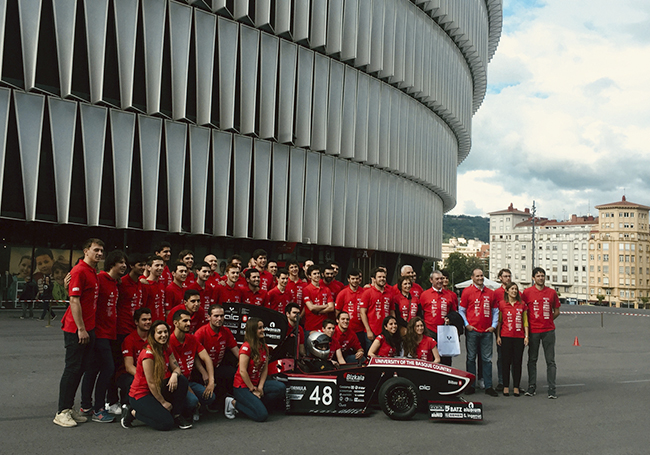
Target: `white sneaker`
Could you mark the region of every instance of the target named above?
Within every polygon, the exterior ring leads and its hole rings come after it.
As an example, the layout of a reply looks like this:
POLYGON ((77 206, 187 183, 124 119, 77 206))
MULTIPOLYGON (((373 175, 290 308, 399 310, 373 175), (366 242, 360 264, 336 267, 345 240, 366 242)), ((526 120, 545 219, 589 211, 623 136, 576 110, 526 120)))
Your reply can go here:
POLYGON ((77 426, 77 422, 72 418, 70 409, 66 409, 55 415, 53 422, 58 425, 64 427, 72 427, 77 426))
POLYGON ((233 403, 234 402, 234 398, 230 397, 226 397, 225 400, 225 405, 224 414, 226 418, 230 419, 234 419, 237 412, 238 412, 235 407, 233 403))
POLYGON ((88 418, 75 410, 76 409, 71 409, 70 411, 70 415, 73 420, 77 423, 84 423, 88 421, 88 418))
POLYGON ((107 402, 105 408, 108 413, 115 415, 121 415, 122 411, 122 406, 118 403, 112 404, 114 405, 109 405, 107 402))

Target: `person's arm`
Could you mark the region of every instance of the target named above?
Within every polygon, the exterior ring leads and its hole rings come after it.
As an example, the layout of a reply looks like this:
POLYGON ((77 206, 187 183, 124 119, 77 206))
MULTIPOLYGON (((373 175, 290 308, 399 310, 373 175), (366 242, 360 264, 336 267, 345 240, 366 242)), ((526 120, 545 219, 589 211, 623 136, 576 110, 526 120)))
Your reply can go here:
POLYGON ((214 388, 215 384, 214 377, 214 370, 213 363, 209 355, 205 349, 202 349, 198 354, 200 360, 205 366, 207 373, 208 378, 205 390, 203 394, 203 399, 208 399, 212 395, 214 388))
POLYGON ((501 331, 503 320, 502 315, 503 314, 499 313, 498 323, 496 332, 497 338, 496 342, 500 347, 502 343, 501 336, 501 331))
POLYGON ((560 312, 560 308, 558 307, 553 309, 553 317, 554 321, 558 316, 559 318, 560 312))
POLYGON ((366 334, 369 340, 374 340, 375 336, 371 329, 369 325, 369 322, 367 316, 367 309, 363 307, 362 306, 359 310, 361 320, 366 330, 366 334))
POLYGON ((434 358, 434 363, 439 363, 441 362, 441 358, 439 354, 439 352, 437 346, 434 346, 432 350, 432 351, 434 358))
POLYGON ((255 392, 252 392, 261 399, 264 395, 263 388, 268 375, 268 362, 265 361, 261 374, 260 381, 255 392))
POLYGON ((487 328, 486 332, 493 332, 495 331, 498 324, 499 315, 499 311, 498 308, 492 308, 492 321, 491 326, 487 328))
POLYGON ((340 348, 336 350, 335 354, 339 364, 346 364, 344 357, 343 357, 341 349, 340 348))
MULTIPOLYGON (((251 392, 255 394, 257 387, 253 385, 248 372, 248 365, 250 361, 250 357, 246 354, 240 354, 239 359, 239 372, 242 380, 251 392)), ((257 395, 259 399, 259 395, 257 395)))
POLYGON ((234 354, 236 358, 239 358, 239 348, 236 346, 230 349, 233 354, 234 354))
POLYGON ((124 365, 127 372, 127 373, 133 375, 131 376, 135 376, 136 372, 136 367, 134 363, 134 358, 131 356, 125 356, 124 359, 124 365))
POLYGON ((160 385, 155 382, 154 377, 154 360, 150 358, 145 358, 142 362, 143 370, 147 383, 149 389, 152 394, 156 400, 160 402, 164 408, 171 412, 172 408, 172 404, 170 402, 166 401, 160 391, 160 385))
POLYGON ((474 327, 470 325, 469 324, 466 315, 466 308, 460 305, 459 310, 459 314, 460 314, 464 324, 467 331, 473 331, 474 327))
POLYGON ((90 337, 85 327, 80 300, 79 296, 70 296, 70 310, 77 328, 79 343, 83 345, 89 343, 90 337))
POLYGON ((523 311, 523 321, 525 336, 524 341, 524 345, 528 347, 529 341, 529 330, 530 332, 527 314, 527 311, 523 311))
POLYGON ((306 357, 306 350, 304 344, 301 343, 299 347, 299 356, 302 357, 306 357))
POLYGON ((369 350, 368 355, 370 358, 376 357, 378 351, 381 346, 381 342, 379 339, 375 339, 372 344, 369 350))
POLYGON ((173 354, 170 354, 169 361, 169 368, 172 373, 168 382, 168 387, 170 392, 172 392, 177 388, 178 382, 178 378, 182 373, 180 367, 173 354), (176 374, 176 376, 173 375, 176 374))
POLYGON ((322 308, 321 313, 327 313, 331 312, 335 310, 335 306, 333 300, 329 299, 326 305, 323 305, 322 308))
POLYGON ((355 352, 355 357, 358 361, 360 359, 364 356, 364 352, 366 352, 362 349, 358 349, 356 353, 355 352))

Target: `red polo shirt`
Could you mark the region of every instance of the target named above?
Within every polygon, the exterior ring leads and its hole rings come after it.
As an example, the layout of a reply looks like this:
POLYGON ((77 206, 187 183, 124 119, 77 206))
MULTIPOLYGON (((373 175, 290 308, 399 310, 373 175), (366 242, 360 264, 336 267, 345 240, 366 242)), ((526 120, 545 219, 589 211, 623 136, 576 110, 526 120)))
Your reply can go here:
MULTIPOLYGON (((79 297, 82 313, 82 317, 86 332, 95 329, 96 323, 96 309, 99 292, 99 287, 96 270, 92 267, 82 260, 71 269, 71 280, 69 284, 69 297, 79 297)), ((76 333, 78 330, 73 317, 69 306, 62 319, 62 330, 71 333, 76 333)))
POLYGON ((426 327, 430 330, 437 333, 437 326, 446 324, 445 323, 444 319, 451 310, 456 310, 452 293, 444 288, 438 291, 433 288, 430 288, 422 293, 420 300, 420 304, 423 310, 425 323, 426 327))
POLYGON ((105 271, 101 271, 97 277, 99 285, 99 292, 97 301, 95 334, 96 338, 115 340, 117 337, 117 319, 118 281, 114 279, 105 271))
POLYGON ((466 316, 468 324, 474 327, 477 332, 481 333, 486 332, 488 328, 492 326, 492 309, 497 308, 497 304, 494 299, 494 292, 485 286, 480 291, 476 286, 472 284, 463 291, 461 298, 460 306, 466 309, 466 316))
POLYGON ((371 286, 364 291, 361 306, 362 308, 366 308, 368 321, 373 334, 377 335, 382 332, 382 321, 389 315, 394 303, 393 292, 385 288, 383 292, 379 290, 374 286, 371 286))
POLYGON ((195 336, 198 341, 207 351, 213 362, 214 368, 218 367, 223 359, 225 352, 237 346, 236 341, 229 328, 223 327, 216 333, 210 325, 209 323, 197 330, 195 336))
POLYGON ((355 292, 348 286, 339 292, 339 293, 336 299, 336 310, 341 311, 346 311, 350 316, 350 325, 348 330, 354 333, 361 332, 365 332, 365 328, 361 320, 359 310, 362 300, 363 292, 363 288, 359 287, 355 292))
POLYGON ((136 329, 133 319, 134 312, 141 307, 143 303, 142 299, 143 297, 142 285, 139 281, 135 281, 127 274, 121 278, 121 284, 119 287, 119 293, 117 305, 117 333, 121 335, 129 334, 136 329))
POLYGON ((528 307, 528 321, 531 333, 541 333, 550 331, 555 329, 553 314, 553 309, 561 306, 556 291, 549 287, 545 287, 540 291, 534 285, 524 290, 522 296, 524 301, 528 307))

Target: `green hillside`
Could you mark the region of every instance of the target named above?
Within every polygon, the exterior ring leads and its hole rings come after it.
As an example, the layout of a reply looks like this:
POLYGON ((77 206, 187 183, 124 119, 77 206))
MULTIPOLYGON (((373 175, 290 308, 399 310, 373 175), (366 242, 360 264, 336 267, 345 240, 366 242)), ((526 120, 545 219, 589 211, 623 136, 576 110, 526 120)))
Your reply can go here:
POLYGON ((487 243, 489 242, 489 218, 487 217, 460 215, 444 215, 443 222, 443 242, 447 242, 450 237, 462 237, 468 239, 472 239, 476 238, 487 243))

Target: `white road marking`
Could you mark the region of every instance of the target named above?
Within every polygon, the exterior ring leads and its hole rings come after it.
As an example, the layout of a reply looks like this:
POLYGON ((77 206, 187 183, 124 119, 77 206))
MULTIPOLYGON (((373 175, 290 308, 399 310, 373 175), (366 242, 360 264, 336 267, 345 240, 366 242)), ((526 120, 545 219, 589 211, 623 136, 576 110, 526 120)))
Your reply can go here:
POLYGON ((641 380, 636 380, 622 381, 617 382, 621 384, 639 383, 650 382, 650 379, 643 379, 641 380))
POLYGON ((575 387, 583 386, 587 385, 583 383, 578 383, 576 384, 557 384, 556 387, 575 387))

